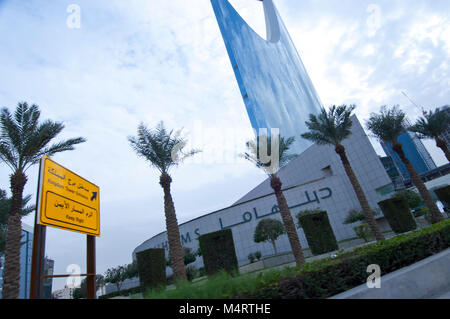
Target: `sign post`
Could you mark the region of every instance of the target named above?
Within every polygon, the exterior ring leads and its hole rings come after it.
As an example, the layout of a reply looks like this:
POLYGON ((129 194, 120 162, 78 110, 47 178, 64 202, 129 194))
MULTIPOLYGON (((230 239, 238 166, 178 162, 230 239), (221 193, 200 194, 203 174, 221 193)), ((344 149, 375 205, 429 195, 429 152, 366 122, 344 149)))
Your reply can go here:
MULTIPOLYGON (((95 299, 96 289, 95 285, 96 267, 95 237, 100 235, 99 187, 53 161, 45 155, 41 160, 38 187, 37 210, 35 220, 33 249, 32 272, 30 290, 31 299, 39 299, 42 293, 43 263, 45 248, 46 226, 49 226, 72 231, 87 234, 87 273, 81 276, 87 276, 88 298, 95 299)), ((44 277, 68 277, 74 275, 54 275, 44 277)))

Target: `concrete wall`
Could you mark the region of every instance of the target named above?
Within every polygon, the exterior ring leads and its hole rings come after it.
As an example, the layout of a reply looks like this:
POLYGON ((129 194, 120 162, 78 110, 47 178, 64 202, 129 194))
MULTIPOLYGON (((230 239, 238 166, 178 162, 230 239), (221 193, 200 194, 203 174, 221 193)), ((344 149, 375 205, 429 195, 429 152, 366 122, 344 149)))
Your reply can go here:
POLYGON ((447 250, 418 262, 414 264, 383 276, 381 278, 381 288, 375 288, 369 289, 366 284, 357 287, 345 292, 332 297, 329 299, 415 299, 432 298, 450 292, 450 249, 447 250))

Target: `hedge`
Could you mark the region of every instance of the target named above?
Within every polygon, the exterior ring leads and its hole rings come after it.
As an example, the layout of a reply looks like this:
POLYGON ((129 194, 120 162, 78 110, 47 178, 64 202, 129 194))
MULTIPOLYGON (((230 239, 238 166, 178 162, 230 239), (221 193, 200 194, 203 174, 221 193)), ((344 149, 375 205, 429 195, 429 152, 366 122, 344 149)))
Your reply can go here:
POLYGON ((137 266, 141 288, 142 291, 164 285, 166 284, 166 270, 165 249, 161 248, 153 248, 142 251, 136 253, 137 266))
POLYGON ((237 298, 294 298, 298 299, 311 298, 327 298, 348 290, 365 283, 369 274, 366 272, 368 264, 379 264, 383 275, 412 264, 450 247, 450 220, 446 220, 407 234, 399 235, 391 239, 358 248, 350 252, 342 254, 336 259, 328 258, 306 264, 298 270, 295 276, 278 280, 273 276, 272 281, 262 279, 264 286, 257 289, 252 289, 252 293, 240 292, 232 297, 237 298))
POLYGON ((318 210, 314 211, 307 211, 301 212, 297 215, 298 223, 303 229, 310 248, 313 255, 318 255, 326 253, 332 251, 338 250, 338 244, 329 221, 326 211, 321 211, 318 210))
POLYGON ((382 201, 378 203, 383 213, 392 229, 396 233, 402 233, 407 232, 413 230, 417 228, 417 226, 409 207, 408 203, 406 199, 401 197, 393 197, 393 198, 382 201))
POLYGON ((202 235, 198 237, 200 249, 201 250, 204 263, 205 271, 208 276, 215 274, 223 269, 230 273, 238 273, 238 263, 231 229, 226 229, 202 235))

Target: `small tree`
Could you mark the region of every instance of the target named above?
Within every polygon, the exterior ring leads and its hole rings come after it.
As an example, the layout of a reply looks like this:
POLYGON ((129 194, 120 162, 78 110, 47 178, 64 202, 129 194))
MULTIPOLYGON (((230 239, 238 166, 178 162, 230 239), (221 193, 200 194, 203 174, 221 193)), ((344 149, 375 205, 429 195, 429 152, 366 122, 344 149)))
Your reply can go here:
POLYGON ((105 274, 105 282, 108 282, 116 285, 117 291, 120 291, 122 282, 126 279, 126 267, 124 266, 119 266, 117 267, 108 269, 105 274))
POLYGON ((402 190, 396 192, 393 197, 400 198, 404 198, 407 202, 410 209, 414 209, 420 206, 424 203, 422 198, 418 193, 413 190, 408 189, 402 190))
POLYGON ((271 242, 273 246, 274 250, 274 254, 277 255, 276 240, 280 235, 285 234, 285 230, 283 226, 283 223, 276 219, 266 218, 268 219, 261 220, 258 224, 255 230, 254 235, 254 240, 256 243, 265 242, 271 242))
MULTIPOLYGON (((360 221, 364 222, 359 225, 353 227, 354 230, 357 237, 363 239, 367 243, 372 235, 372 234, 371 230, 366 220, 366 214, 362 211, 357 209, 353 209, 348 212, 347 216, 344 221, 343 224, 353 224, 360 221)), ((372 214, 374 216, 379 215, 377 214, 379 213, 374 210, 373 209, 372 214)))
POLYGON ((125 278, 129 278, 130 279, 138 276, 138 270, 136 261, 133 261, 133 262, 125 266, 125 278))
POLYGON ((261 259, 262 255, 260 251, 256 251, 254 254, 255 258, 259 261, 261 259))

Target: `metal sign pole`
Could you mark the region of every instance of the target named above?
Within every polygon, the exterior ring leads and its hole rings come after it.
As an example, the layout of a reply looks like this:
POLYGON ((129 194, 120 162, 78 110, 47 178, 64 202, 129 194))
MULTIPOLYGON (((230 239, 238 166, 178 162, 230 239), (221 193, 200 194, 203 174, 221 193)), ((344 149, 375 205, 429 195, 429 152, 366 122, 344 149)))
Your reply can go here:
POLYGON ((37 194, 34 229, 33 236, 32 266, 31 270, 30 287, 30 299, 40 299, 43 287, 43 283, 42 278, 45 253, 45 248, 46 226, 38 224, 38 215, 39 207, 38 207, 40 200, 39 198, 40 190, 42 159, 39 167, 39 174, 38 181, 37 194))
POLYGON ((87 273, 89 274, 86 279, 87 281, 87 299, 96 299, 96 253, 95 236, 87 235, 87 273))

